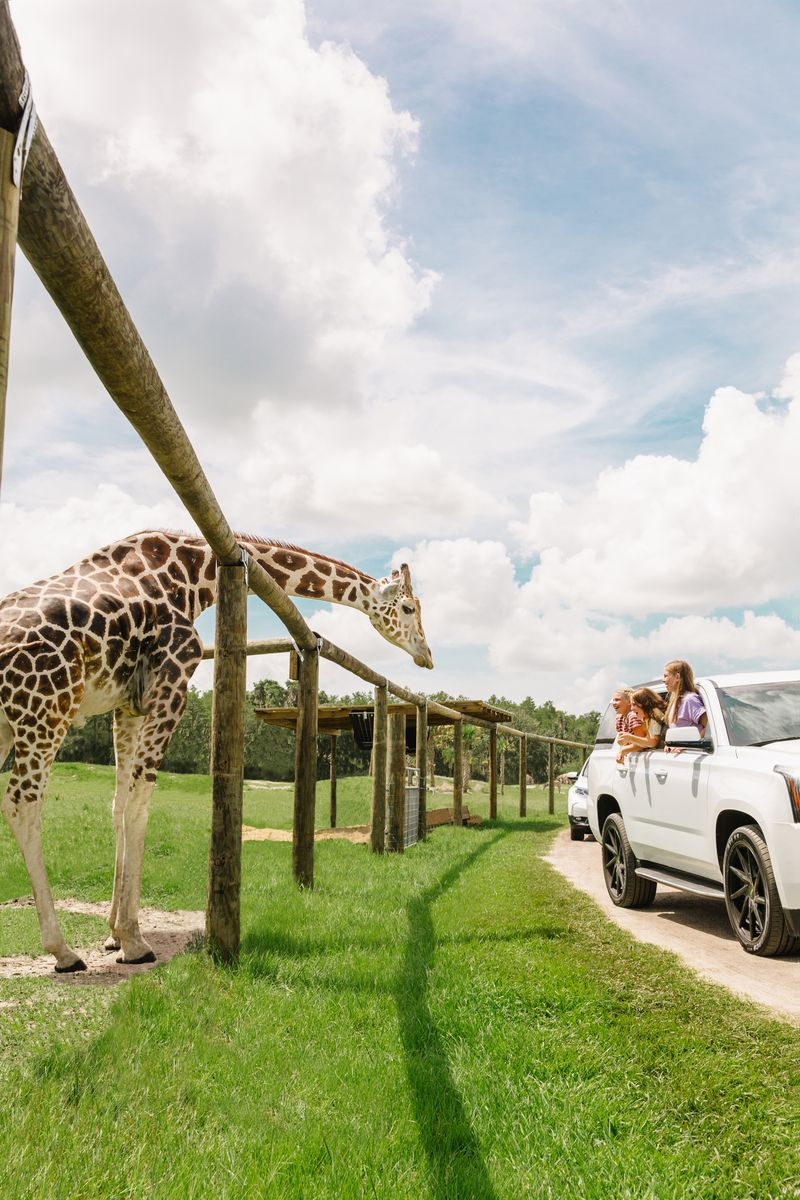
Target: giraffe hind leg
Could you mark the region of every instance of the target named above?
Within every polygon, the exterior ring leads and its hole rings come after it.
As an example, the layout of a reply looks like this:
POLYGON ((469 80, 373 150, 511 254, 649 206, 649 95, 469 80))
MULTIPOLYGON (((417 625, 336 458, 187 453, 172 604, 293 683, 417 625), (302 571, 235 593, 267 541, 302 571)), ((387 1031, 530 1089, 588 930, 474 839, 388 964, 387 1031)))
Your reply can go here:
POLYGON ((179 722, 185 706, 189 678, 201 654, 201 644, 194 630, 189 627, 182 641, 177 641, 177 648, 185 647, 180 670, 175 671, 175 658, 156 680, 150 696, 150 711, 140 723, 135 752, 135 764, 130 774, 131 781, 125 804, 123 824, 124 843, 120 884, 115 893, 118 902, 113 933, 118 935, 123 950, 117 962, 132 963, 154 961, 153 951, 141 934, 138 921, 144 841, 150 799, 155 783, 157 770, 170 739, 179 722))
POLYGON ((109 917, 110 934, 103 947, 108 951, 119 950, 121 945, 117 923, 123 876, 125 841, 125 813, 132 783, 132 774, 136 761, 136 754, 143 718, 118 708, 114 711, 113 729, 116 770, 116 784, 112 810, 116 842, 114 878, 111 909, 109 917))

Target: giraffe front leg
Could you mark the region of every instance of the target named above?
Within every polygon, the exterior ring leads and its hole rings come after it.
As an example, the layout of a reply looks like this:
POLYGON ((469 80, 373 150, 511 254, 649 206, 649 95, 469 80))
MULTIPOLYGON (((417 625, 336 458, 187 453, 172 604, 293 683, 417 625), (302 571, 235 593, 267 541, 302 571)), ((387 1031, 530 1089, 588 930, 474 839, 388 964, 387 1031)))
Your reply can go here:
POLYGON ((125 834, 124 820, 126 808, 130 793, 139 737, 144 717, 131 715, 117 708, 114 713, 114 743, 116 767, 116 784, 112 810, 115 835, 115 866, 111 910, 109 917, 110 935, 104 944, 107 951, 119 950, 121 945, 117 921, 123 873, 125 834))
POLYGON ((37 911, 43 948, 56 957, 56 971, 60 973, 86 970, 86 964, 66 943, 57 920, 41 847, 41 806, 50 764, 36 774, 18 745, 15 765, 2 806, 4 815, 10 826, 25 863, 30 878, 37 911))

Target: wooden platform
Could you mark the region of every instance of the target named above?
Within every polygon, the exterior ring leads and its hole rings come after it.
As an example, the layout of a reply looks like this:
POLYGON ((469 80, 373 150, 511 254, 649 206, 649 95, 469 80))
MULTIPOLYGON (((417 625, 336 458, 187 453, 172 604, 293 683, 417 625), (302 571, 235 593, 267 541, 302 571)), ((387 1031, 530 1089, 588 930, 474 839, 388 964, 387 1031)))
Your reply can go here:
MULTIPOLYGON (((374 705, 367 703, 348 705, 320 705, 318 711, 318 733, 323 736, 352 730, 351 713, 372 712, 374 705)), ((511 713, 479 700, 447 700, 447 706, 463 714, 467 719, 471 716, 496 724, 502 724, 511 720, 511 713)), ((257 718, 265 723, 292 730, 297 728, 297 708, 285 707, 267 707, 254 709, 257 718)), ((408 725, 416 725, 417 711, 415 704, 389 703, 388 714, 399 713, 405 714, 408 725)), ((428 710, 428 726, 452 725, 455 721, 433 711, 428 710)))

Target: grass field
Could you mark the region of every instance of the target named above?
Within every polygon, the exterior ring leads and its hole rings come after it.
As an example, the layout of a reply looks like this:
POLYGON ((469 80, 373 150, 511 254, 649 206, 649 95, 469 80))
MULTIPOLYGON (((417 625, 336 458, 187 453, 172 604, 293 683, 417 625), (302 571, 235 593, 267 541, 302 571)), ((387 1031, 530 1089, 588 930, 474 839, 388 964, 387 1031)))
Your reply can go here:
MULTIPOLYGON (((230 1197, 478 1199, 498 1197, 729 1198, 800 1197, 800 1141, 798 1137, 799 1031, 699 980, 664 953, 631 941, 540 860, 564 816, 549 817, 542 791, 531 794, 527 820, 515 819, 516 797, 509 788, 498 821, 475 829, 443 828, 404 855, 379 857, 344 841, 317 844, 315 891, 302 893, 290 883, 290 845, 264 842, 243 845, 243 954, 237 970, 214 966, 203 953, 187 954, 114 990, 55 984, 46 979, 0 980, 0 1196, 5 1200, 230 1197)), ((65 763, 54 770, 43 830, 55 894, 108 900, 111 887, 110 770, 65 763)), ((211 789, 206 778, 165 776, 156 791, 145 858, 143 901, 166 908, 204 907, 211 789)), ((0 954, 39 951, 32 909, 0 910, 0 954)), ((246 791, 244 820, 253 825, 289 826, 290 793, 246 791)), ((7 829, 0 829, 0 902, 30 890, 7 829)), ((367 817, 368 780, 339 782, 339 822, 354 825, 367 817)), ((102 921, 72 917, 74 941, 103 935, 102 921)), ((320 823, 327 819, 327 785, 319 786, 320 823)), ((469 796, 470 808, 486 813, 487 797, 469 796)))

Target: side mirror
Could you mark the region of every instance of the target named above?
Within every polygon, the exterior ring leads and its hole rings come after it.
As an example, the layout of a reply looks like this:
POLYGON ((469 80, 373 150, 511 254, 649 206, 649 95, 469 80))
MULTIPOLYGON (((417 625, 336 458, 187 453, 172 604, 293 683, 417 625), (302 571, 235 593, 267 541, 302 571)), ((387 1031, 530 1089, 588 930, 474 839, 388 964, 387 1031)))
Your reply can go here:
POLYGON ((713 749, 713 744, 712 740, 703 736, 695 726, 673 727, 667 730, 665 736, 665 746, 702 751, 709 751, 713 749))

